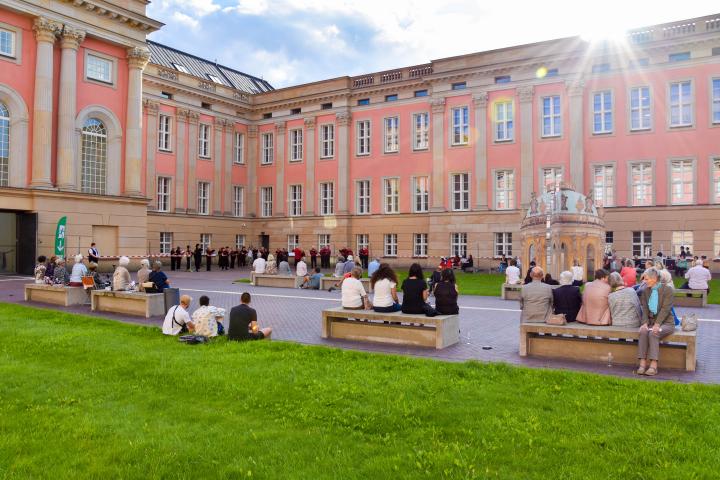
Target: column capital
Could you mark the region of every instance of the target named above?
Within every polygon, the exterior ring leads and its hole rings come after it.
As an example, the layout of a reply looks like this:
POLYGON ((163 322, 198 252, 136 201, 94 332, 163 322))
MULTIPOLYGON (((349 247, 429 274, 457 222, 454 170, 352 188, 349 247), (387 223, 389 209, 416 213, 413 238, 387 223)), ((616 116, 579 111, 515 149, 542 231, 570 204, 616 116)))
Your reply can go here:
POLYGON ((159 104, 151 100, 147 99, 143 100, 143 105, 148 115, 157 115, 159 110, 159 104))
POLYGON ((314 129, 316 125, 316 121, 315 117, 305 117, 304 120, 304 125, 306 129, 310 130, 314 129))
POLYGON ((251 138, 257 138, 258 134, 258 129, 257 125, 248 125, 247 132, 248 137, 251 138))
POLYGON ((75 28, 65 25, 62 30, 61 35, 61 48, 66 49, 70 49, 77 50, 85 38, 86 32, 83 30, 75 28))
POLYGON ((480 92, 472 96, 473 100, 473 103, 476 109, 485 108, 487 107, 488 99, 488 93, 486 92, 480 92))
POLYGON ((446 104, 445 98, 433 98, 430 103, 431 103, 431 107, 432 113, 436 114, 443 113, 445 109, 445 102, 446 104))
POLYGON ((45 42, 54 43, 56 39, 56 35, 61 31, 61 27, 58 23, 41 16, 34 19, 33 26, 32 27, 38 42, 45 42))
POLYGON ((530 102, 533 100, 534 92, 534 86, 522 86, 517 88, 517 93, 520 103, 530 102))
POLYGON ((339 126, 345 126, 349 125, 351 121, 352 115, 349 111, 345 110, 347 111, 343 111, 336 113, 336 121, 339 126))
POLYGON ((150 51, 145 47, 131 47, 127 49, 127 56, 129 63, 130 68, 138 69, 143 70, 147 64, 150 58, 150 51))
POLYGON ((566 88, 569 96, 580 96, 584 93, 585 82, 582 80, 574 80, 566 82, 566 88))
POLYGON ((280 122, 276 122, 275 125, 275 129, 278 135, 284 135, 286 131, 286 122, 282 121, 280 122))

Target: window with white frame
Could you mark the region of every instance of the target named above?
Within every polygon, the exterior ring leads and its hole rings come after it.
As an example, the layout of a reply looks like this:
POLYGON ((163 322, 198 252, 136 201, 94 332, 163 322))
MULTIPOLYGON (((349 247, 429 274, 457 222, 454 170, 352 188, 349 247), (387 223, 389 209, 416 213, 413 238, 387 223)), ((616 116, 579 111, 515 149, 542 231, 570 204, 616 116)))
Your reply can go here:
POLYGON ((173 240, 173 234, 170 232, 160 232, 160 254, 170 254, 171 252, 173 240))
POLYGON ((186 66, 182 65, 183 64, 172 63, 173 67, 177 70, 183 73, 189 74, 190 73, 186 66))
POLYGON ((683 247, 687 250, 694 252, 693 243, 694 236, 692 231, 672 231, 672 250, 671 255, 676 256, 680 255, 680 248, 683 247))
POLYGON ((693 110, 692 87, 692 83, 689 81, 674 82, 670 84, 669 92, 670 98, 670 127, 676 127, 692 126, 693 121, 693 110))
POLYGON ((467 233, 451 233, 451 255, 454 256, 464 257, 467 256, 467 233))
POLYGON ((290 147, 290 161, 295 162, 302 161, 303 157, 303 129, 293 129, 289 131, 290 147))
POLYGON ((241 186, 233 186, 233 217, 242 217, 244 214, 244 188, 241 186))
POLYGON ((712 191, 711 193, 714 203, 720 203, 720 157, 716 157, 711 160, 712 164, 712 191))
POLYGON ((199 156, 203 158, 210 158, 210 138, 211 126, 208 124, 199 124, 198 152, 199 156))
POLYGON ((503 255, 512 256, 512 232, 496 232, 495 235, 494 253, 495 257, 500 257, 503 255))
POLYGON ((397 257, 397 234, 391 233, 393 234, 384 234, 384 257, 397 257))
POLYGON ((233 160, 235 164, 243 164, 245 163, 244 159, 244 155, 245 135, 240 132, 235 132, 234 143, 234 158, 233 160))
POLYGON ((262 144, 262 149, 261 164, 266 165, 273 163, 274 155, 274 137, 272 131, 267 133, 263 133, 261 138, 262 144))
POLYGON ((451 108, 451 130, 452 134, 451 143, 453 145, 467 145, 469 142, 469 110, 467 106, 451 108))
POLYGON ((615 171, 613 165, 598 165, 593 168, 593 191, 596 204, 606 207, 610 207, 614 206, 614 175, 615 171))
POLYGON ((236 234, 235 237, 235 248, 238 250, 242 249, 245 245, 245 235, 241 234, 236 234))
POLYGON ((495 210, 510 210, 515 208, 515 184, 514 171, 510 170, 499 170, 495 172, 495 210))
POLYGON ((357 234, 356 237, 356 246, 358 254, 363 248, 369 249, 369 235, 367 234, 357 234))
POLYGON ((395 178, 391 178, 389 179, 384 179, 384 213, 391 214, 399 213, 399 179, 395 178))
POLYGON ((494 115, 495 133, 494 137, 496 142, 511 141, 514 139, 514 126, 513 101, 506 101, 504 102, 496 102, 494 106, 494 115))
POLYGON ((324 182, 320 184, 320 215, 330 215, 334 214, 334 183, 330 182, 324 182))
POLYGON ((208 78, 214 83, 222 85, 223 83, 221 79, 215 75, 211 74, 207 74, 208 78))
POLYGON ((613 132, 613 116, 612 105, 613 107, 612 91, 608 90, 607 91, 595 92, 593 95, 593 134, 604 134, 613 132))
POLYGON ((298 184, 294 185, 289 185, 289 203, 290 201, 289 210, 290 216, 302 216, 302 185, 298 184))
POLYGON ((113 66, 113 61, 91 54, 86 54, 86 78, 105 83, 113 83, 113 74, 112 70, 113 66))
POLYGON ((162 151, 171 151, 171 117, 167 115, 162 115, 162 114, 158 116, 158 149, 162 151))
POLYGON ((712 81, 711 107, 712 123, 715 124, 720 124, 720 78, 713 78, 712 81))
POLYGON ((318 249, 322 249, 326 247, 330 249, 331 242, 330 244, 331 240, 330 234, 318 234, 318 249))
POLYGON ((427 257, 428 253, 428 233, 415 233, 413 236, 413 257, 427 257))
POLYGON ((399 151, 399 117, 395 116, 395 117, 384 118, 384 153, 394 153, 399 151))
POLYGON ((211 244, 212 238, 212 234, 205 233, 201 233, 200 236, 200 240, 199 242, 203 252, 207 251, 211 244))
POLYGON ((209 213, 210 184, 209 182, 198 182, 198 213, 204 215, 208 215, 209 213))
POLYGON ((426 111, 422 113, 413 114, 413 150, 425 150, 429 148, 429 115, 426 111))
POLYGON ((171 179, 168 177, 159 176, 157 179, 157 210, 161 212, 168 212, 170 207, 170 191, 171 179))
POLYGON ((371 151, 371 133, 370 120, 362 120, 355 123, 356 124, 357 146, 356 151, 357 155, 369 155, 371 151))
POLYGON ((561 109, 560 96, 558 95, 543 97, 542 100, 542 137, 553 137, 560 136, 562 132, 561 109))
POLYGON ((546 167, 541 170, 542 191, 546 192, 551 191, 555 189, 556 184, 562 182, 563 176, 563 171, 562 167, 546 167))
POLYGON ((360 180, 356 182, 356 214, 370 214, 370 180, 360 180))
POLYGON ((10 115, 6 105, 0 102, 0 186, 9 186, 9 159, 10 137, 10 115))
POLYGON ((651 105, 650 88, 646 86, 639 87, 635 87, 630 89, 630 114, 631 130, 635 131, 640 130, 648 130, 652 128, 651 105))
POLYGON ((429 208, 429 177, 425 176, 419 176, 417 177, 413 177, 413 197, 412 202, 414 213, 421 213, 428 212, 429 208))
POLYGON ((652 231, 633 231, 632 234, 633 241, 632 246, 632 250, 633 256, 636 256, 644 258, 649 258, 652 254, 652 231))
POLYGON ((261 201, 261 217, 271 217, 273 213, 273 187, 269 186, 267 187, 261 187, 260 193, 261 201))
POLYGON ((325 124, 320 126, 320 143, 321 153, 320 158, 332 158, 334 155, 334 124, 325 124))
MULTIPOLYGON (((295 248, 299 247, 300 243, 299 239, 299 235, 295 234, 289 234, 287 237, 287 248, 289 252, 292 252, 295 248)), ((298 260, 300 259, 295 259, 298 260)))
POLYGON ((694 168, 692 160, 673 160, 671 163, 671 204, 689 204, 693 203, 694 195, 694 168))
POLYGON ((451 174, 451 188, 452 210, 459 211, 469 210, 470 206, 469 173, 451 174))
POLYGON ((613 248, 614 242, 614 232, 612 231, 606 231, 605 234, 605 252, 609 253, 613 251, 614 247, 613 248))
POLYGON ((16 33, 10 30, 0 28, 0 55, 11 57, 16 57, 16 33))
POLYGON ((81 188, 82 192, 87 193, 104 195, 106 191, 107 179, 107 130, 103 122, 95 118, 90 118, 85 123, 82 129, 81 136, 81 188))
POLYGON ((647 162, 632 164, 631 172, 632 206, 648 206, 652 204, 653 196, 653 175, 651 163, 647 162))

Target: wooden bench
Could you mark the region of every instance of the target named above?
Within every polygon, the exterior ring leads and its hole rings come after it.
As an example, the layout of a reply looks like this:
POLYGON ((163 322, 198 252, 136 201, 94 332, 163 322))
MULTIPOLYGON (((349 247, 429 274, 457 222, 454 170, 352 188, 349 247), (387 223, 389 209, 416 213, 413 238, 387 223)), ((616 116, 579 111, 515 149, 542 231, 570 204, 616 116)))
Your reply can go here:
POLYGON ((381 313, 370 310, 350 310, 339 307, 322 311, 322 338, 330 338, 416 346, 433 347, 437 349, 442 349, 459 342, 459 315, 440 315, 433 317, 428 317, 424 315, 412 315, 399 312, 389 313, 381 313))
POLYGON ((701 308, 707 306, 707 290, 683 289, 677 289, 674 293, 674 306, 679 307, 694 307, 701 308))
POLYGON ((289 288, 297 288, 301 282, 301 277, 294 275, 283 275, 261 274, 251 272, 251 281, 254 286, 289 288))
MULTIPOLYGON (((634 365, 638 362, 637 357, 639 332, 637 328, 628 327, 596 326, 572 323, 563 326, 540 323, 520 323, 520 356, 532 356, 581 361, 608 362, 608 354, 612 354, 612 364, 634 365)), ((689 371, 696 371, 696 332, 685 332, 677 329, 674 333, 664 339, 661 344, 659 364, 661 368, 683 369, 689 371)))
POLYGON ((164 298, 164 294, 160 293, 148 293, 123 291, 93 290, 91 296, 91 307, 92 311, 103 311, 115 313, 120 313, 148 318, 165 314, 164 298))
MULTIPOLYGON (((341 280, 341 278, 335 277, 322 277, 320 280, 320 290, 327 290, 341 280)), ((370 285, 370 278, 361 278, 360 280, 367 293, 372 293, 372 289, 370 285)))
POLYGON ((31 301, 56 305, 63 306, 82 305, 87 303, 88 296, 83 287, 70 287, 58 285, 36 284, 26 284, 24 288, 24 295, 25 301, 31 301))
POLYGON ((520 300, 521 296, 522 286, 521 284, 516 284, 514 285, 503 283, 502 288, 501 294, 501 298, 505 300, 520 300))

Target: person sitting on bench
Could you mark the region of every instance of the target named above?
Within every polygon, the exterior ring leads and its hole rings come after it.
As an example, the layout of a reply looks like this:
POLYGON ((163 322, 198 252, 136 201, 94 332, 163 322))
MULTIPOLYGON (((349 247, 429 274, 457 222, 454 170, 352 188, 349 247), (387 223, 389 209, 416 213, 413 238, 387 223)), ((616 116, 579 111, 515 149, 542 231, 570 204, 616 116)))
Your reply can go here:
POLYGON ((377 312, 396 312, 401 310, 401 306, 398 299, 397 292, 397 276, 388 263, 382 263, 372 276, 370 282, 374 292, 373 305, 373 310, 377 312))
POLYGON ((125 291, 129 289, 131 281, 130 275, 127 267, 129 264, 129 258, 126 256, 121 256, 118 261, 118 265, 113 273, 112 288, 115 291, 125 291))
POLYGON ((514 259, 509 259, 509 265, 505 271, 505 283, 509 285, 515 285, 522 284, 521 277, 520 279, 521 272, 517 265, 517 261, 514 259))
POLYGON ((167 287, 169 289, 170 283, 166 274, 161 271, 162 264, 160 261, 156 261, 153 265, 153 269, 149 275, 148 280, 154 284, 153 291, 152 293, 162 293, 167 287))
POLYGON ((358 267, 354 267, 350 272, 351 276, 343 280, 341 289, 342 297, 342 307, 346 309, 360 310, 365 309, 372 309, 372 305, 369 301, 366 293, 360 279, 362 275, 362 269, 358 267))
POLYGON ((247 340, 259 340, 270 337, 272 330, 269 326, 260 330, 257 324, 257 314, 256 310, 250 307, 251 295, 247 292, 241 293, 241 304, 232 308, 230 312, 230 318, 228 326, 228 340, 242 341, 247 340))
POLYGON ((190 296, 186 295, 180 296, 180 304, 169 309, 164 320, 162 328, 162 333, 166 335, 176 335, 187 332, 192 332, 196 329, 187 310, 192 300, 190 296))
POLYGON ((672 312, 674 294, 672 290, 665 285, 661 284, 659 272, 653 267, 645 271, 647 287, 641 294, 642 318, 642 324, 639 330, 638 354, 639 364, 636 374, 641 375, 653 376, 657 374, 661 340, 674 332, 675 327, 672 312))
POLYGON ((301 283, 300 288, 304 289, 308 289, 319 290, 320 286, 320 280, 323 276, 319 267, 315 267, 312 275, 306 275, 303 280, 302 285, 301 283))
POLYGON ((708 269, 705 268, 702 260, 697 260, 692 268, 689 269, 685 275, 687 281, 679 288, 684 289, 691 289, 704 290, 709 293, 709 287, 708 283, 712 277, 708 269))

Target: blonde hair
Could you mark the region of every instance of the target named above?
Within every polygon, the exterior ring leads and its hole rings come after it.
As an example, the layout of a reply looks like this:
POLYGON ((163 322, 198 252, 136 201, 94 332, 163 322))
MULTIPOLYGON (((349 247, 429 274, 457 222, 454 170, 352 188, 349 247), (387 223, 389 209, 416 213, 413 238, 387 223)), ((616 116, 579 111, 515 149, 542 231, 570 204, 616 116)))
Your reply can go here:
POLYGON ((82 254, 78 254, 74 257, 74 261, 77 263, 78 263, 82 262, 83 258, 83 256, 82 254))
POLYGON ((192 298, 188 295, 182 295, 180 298, 180 302, 181 304, 190 305, 192 301, 192 298))
POLYGON ((150 267, 150 261, 147 259, 143 259, 140 261, 140 265, 145 267, 148 268, 150 267))

